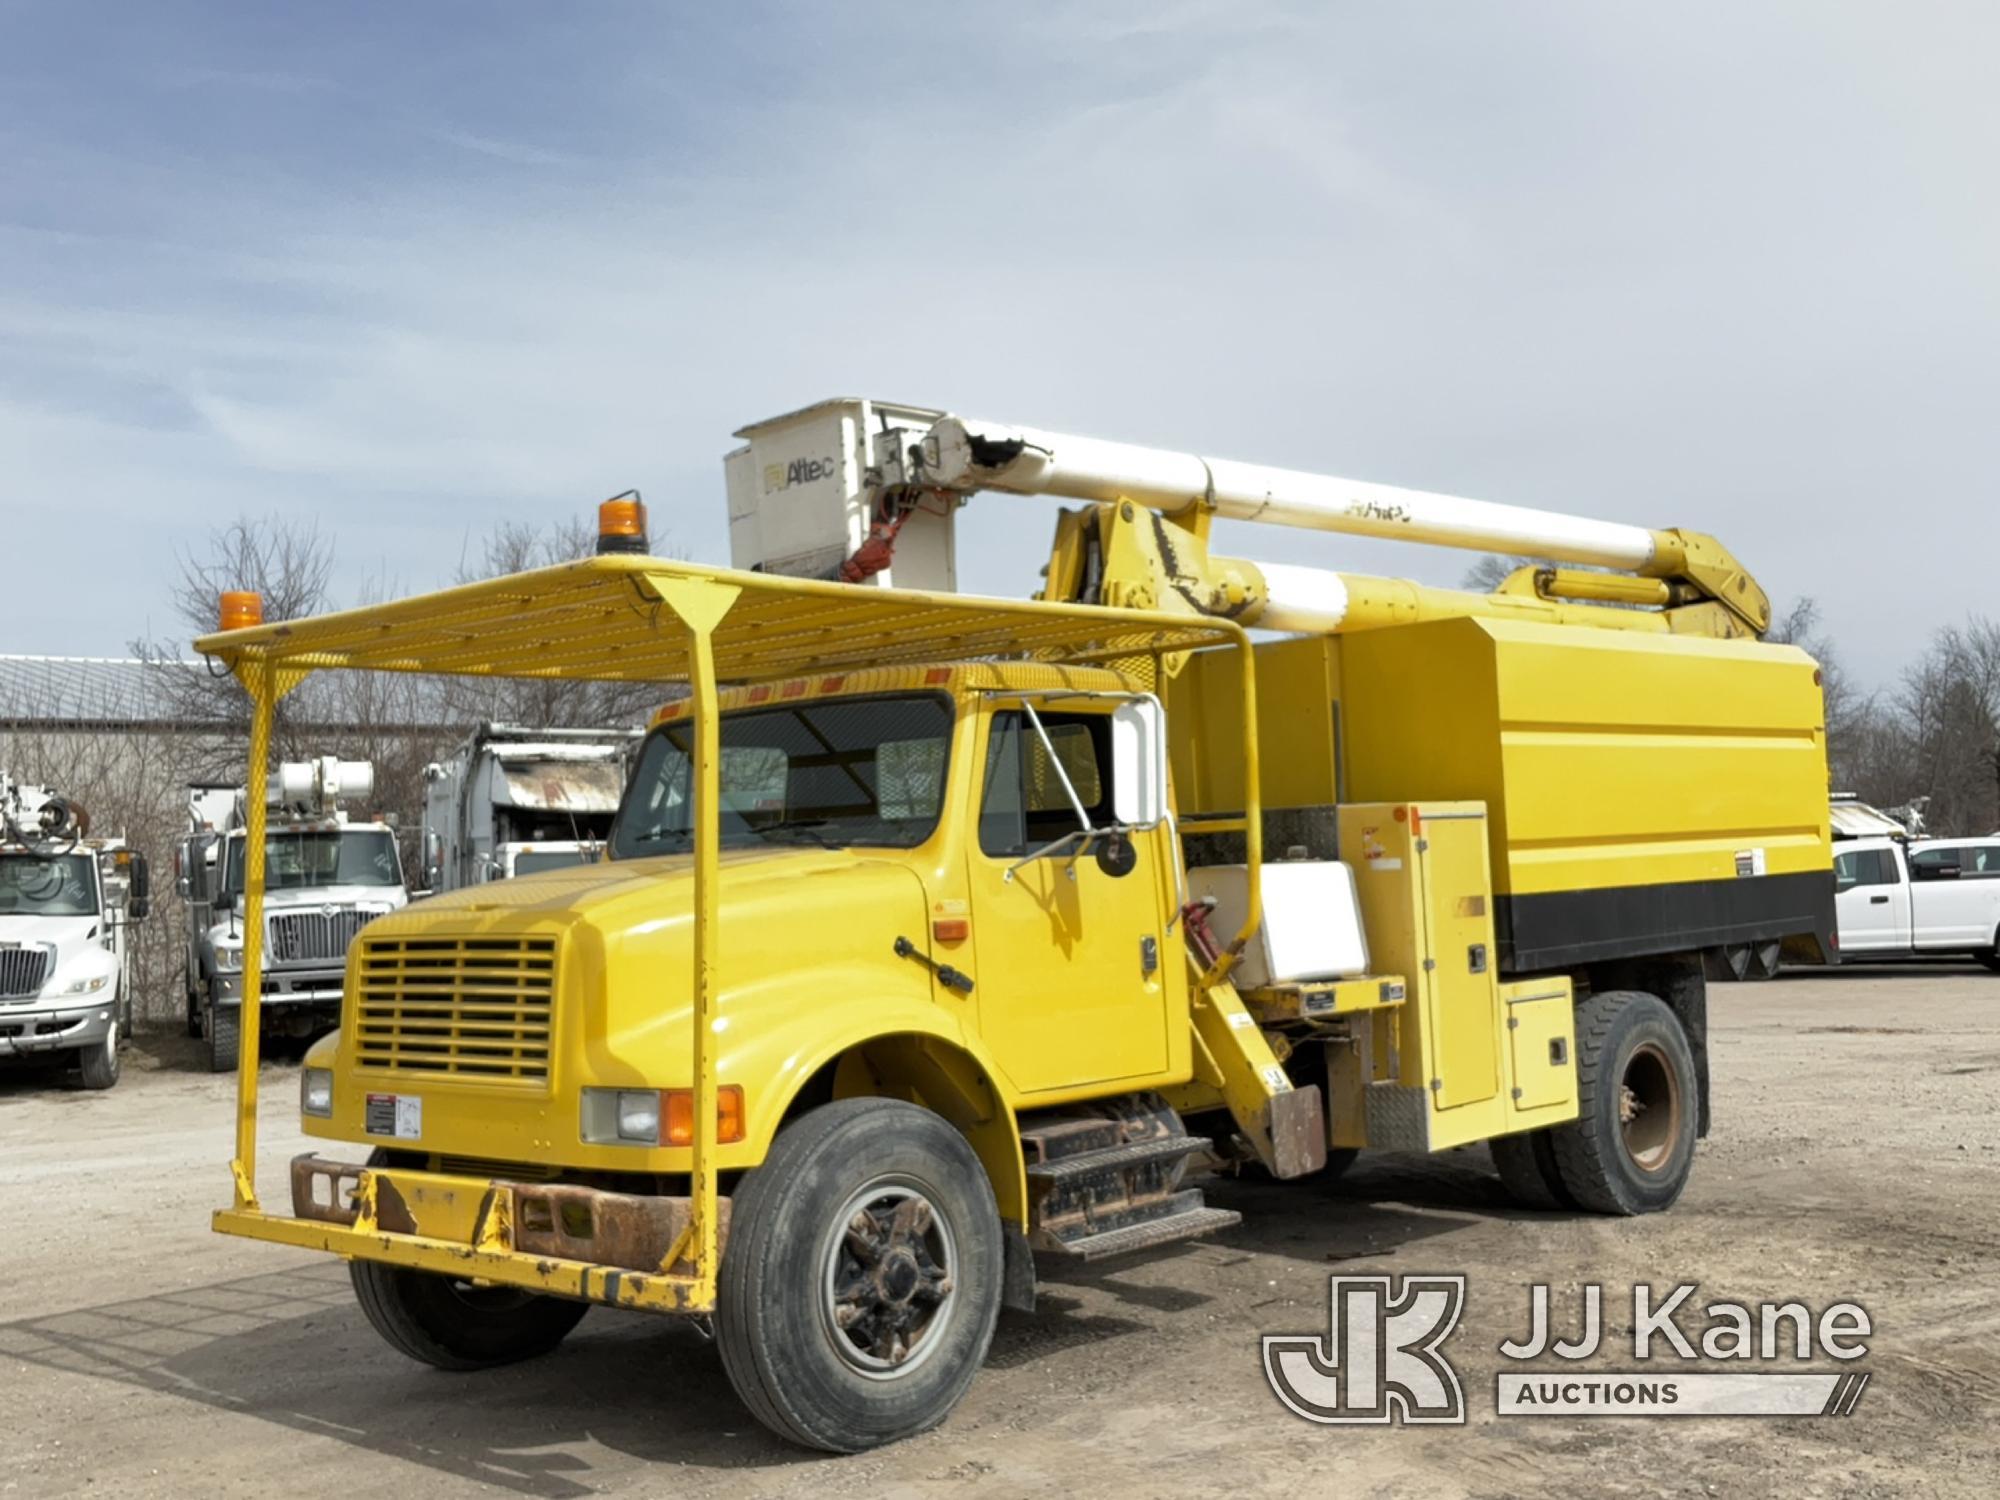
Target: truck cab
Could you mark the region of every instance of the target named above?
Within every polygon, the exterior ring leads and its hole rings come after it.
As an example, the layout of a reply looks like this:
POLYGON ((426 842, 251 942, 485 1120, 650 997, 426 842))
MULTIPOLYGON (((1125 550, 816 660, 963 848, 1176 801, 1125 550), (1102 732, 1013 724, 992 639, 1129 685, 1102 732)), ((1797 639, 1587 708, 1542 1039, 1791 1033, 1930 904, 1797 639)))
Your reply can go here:
MULTIPOLYGON (((408 903, 395 831, 381 820, 350 821, 345 812, 310 801, 279 802, 266 828, 263 844, 265 902, 261 996, 274 1034, 307 1036, 338 1023, 347 947, 364 925, 408 903)), ((222 1072, 237 1066, 245 939, 245 899, 249 853, 247 829, 236 825, 221 832, 198 830, 187 835, 180 852, 182 893, 189 910, 188 1031, 206 1042, 210 1068, 222 1072)))
POLYGON ((640 735, 636 729, 540 728, 486 722, 450 756, 425 768, 420 892, 433 895, 501 879, 594 863, 602 856, 623 788, 627 759, 640 735))
POLYGON ((120 1077, 120 1047, 130 1037, 133 1006, 127 928, 146 917, 149 902, 147 863, 119 839, 41 838, 12 822, 0 839, 0 1060, 30 1062, 72 1059, 86 1089, 110 1089, 120 1077))
POLYGON ((1834 853, 1837 916, 1842 960, 1895 959, 1926 955, 1967 955, 2000 972, 2000 838, 1902 840, 1890 836, 1840 841, 1834 853))

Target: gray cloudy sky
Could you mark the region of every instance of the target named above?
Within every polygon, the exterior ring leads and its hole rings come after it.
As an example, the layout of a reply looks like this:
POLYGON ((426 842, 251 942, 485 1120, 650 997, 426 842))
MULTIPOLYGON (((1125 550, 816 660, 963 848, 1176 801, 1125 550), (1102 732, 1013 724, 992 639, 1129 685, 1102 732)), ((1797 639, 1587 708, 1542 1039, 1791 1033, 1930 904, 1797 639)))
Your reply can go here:
MULTIPOLYGON (((968 7, 467 3, 257 7, 183 0, 82 4, 0 4, 0 503, 10 562, 0 586, 0 652, 106 654, 169 624, 162 566, 238 513, 315 515, 338 539, 342 589, 435 584, 493 521, 566 515, 636 484, 676 551, 726 560, 720 460, 735 426, 832 394, 873 394, 1007 420, 1722 535, 1779 598, 1813 592, 1859 673, 1886 679, 1938 623, 2000 607, 1994 489, 2000 334, 1999 9, 1988 3, 1153 3, 968 7)), ((992 496, 965 513, 963 584, 1005 594, 1032 588, 1053 509, 992 496)), ((1463 554, 1225 527, 1226 551, 1456 582, 1463 554)))

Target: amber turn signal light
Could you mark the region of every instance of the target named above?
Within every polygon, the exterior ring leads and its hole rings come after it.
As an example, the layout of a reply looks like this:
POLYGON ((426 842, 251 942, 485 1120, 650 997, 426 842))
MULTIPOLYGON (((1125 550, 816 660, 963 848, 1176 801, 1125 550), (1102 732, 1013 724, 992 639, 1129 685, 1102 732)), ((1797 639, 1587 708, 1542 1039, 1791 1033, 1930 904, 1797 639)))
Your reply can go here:
MULTIPOLYGON (((694 1131, 693 1094, 691 1090, 671 1089, 663 1091, 664 1115, 664 1144, 670 1146, 688 1146, 693 1143, 694 1131)), ((745 1114, 743 1089, 736 1084, 717 1089, 717 1142, 723 1144, 736 1143, 745 1139, 745 1114)))
POLYGON ((964 918, 934 919, 932 930, 934 940, 940 942, 960 942, 969 937, 969 920, 964 918))
POLYGON ((261 595, 252 591, 224 591, 220 596, 219 622, 221 631, 229 631, 263 624, 263 608, 261 595))

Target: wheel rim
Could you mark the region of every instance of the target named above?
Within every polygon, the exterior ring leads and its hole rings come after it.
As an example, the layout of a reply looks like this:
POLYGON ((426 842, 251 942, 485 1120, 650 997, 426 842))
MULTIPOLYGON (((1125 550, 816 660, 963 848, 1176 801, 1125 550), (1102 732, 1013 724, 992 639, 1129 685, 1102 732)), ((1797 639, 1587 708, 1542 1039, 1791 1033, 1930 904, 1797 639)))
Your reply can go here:
POLYGON ((833 1348, 847 1366, 872 1379, 893 1379, 912 1373, 939 1347, 956 1305, 957 1256, 952 1229, 919 1185, 902 1178, 881 1178, 855 1192, 832 1221, 824 1241, 821 1308, 824 1327, 833 1348))
POLYGON ((1655 1044, 1647 1043, 1636 1048, 1626 1063, 1618 1096, 1621 1137, 1627 1156, 1641 1172, 1660 1173, 1672 1164, 1678 1145, 1683 1102, 1678 1075, 1665 1051, 1655 1044))

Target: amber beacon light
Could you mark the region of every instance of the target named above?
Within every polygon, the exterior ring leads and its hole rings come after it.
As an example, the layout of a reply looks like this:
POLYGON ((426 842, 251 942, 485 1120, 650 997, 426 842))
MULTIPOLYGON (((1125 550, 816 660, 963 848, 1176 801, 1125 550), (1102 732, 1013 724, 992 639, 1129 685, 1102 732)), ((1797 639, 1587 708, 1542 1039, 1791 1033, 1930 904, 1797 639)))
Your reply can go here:
POLYGON ((219 623, 221 629, 227 631, 260 625, 263 621, 263 604, 260 594, 252 591, 224 591, 220 596, 219 623))
POLYGON ((602 502, 598 508, 598 538, 596 548, 597 554, 645 554, 649 549, 645 507, 637 490, 631 490, 602 502))

